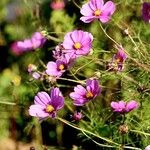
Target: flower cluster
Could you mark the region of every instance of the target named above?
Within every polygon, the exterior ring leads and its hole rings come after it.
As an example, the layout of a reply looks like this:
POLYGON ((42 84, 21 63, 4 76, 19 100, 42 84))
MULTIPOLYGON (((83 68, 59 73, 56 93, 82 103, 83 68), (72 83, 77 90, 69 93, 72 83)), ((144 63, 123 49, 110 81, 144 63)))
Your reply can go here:
POLYGON ((63 43, 57 46, 56 47, 55 51, 53 51, 53 56, 56 60, 55 62, 53 61, 48 62, 47 67, 46 73, 50 76, 55 76, 53 77, 59 78, 66 70, 70 69, 74 62, 75 62, 76 58, 89 54, 92 47, 92 45, 93 37, 91 33, 85 32, 81 30, 76 30, 71 32, 70 32, 65 35, 63 43))
MULTIPOLYGON (((64 40, 60 44, 56 46, 55 50, 53 51, 53 55, 54 61, 49 61, 46 66, 44 73, 50 78, 55 78, 55 81, 61 77, 65 71, 72 67, 76 60, 83 56, 87 56, 91 52, 92 48, 93 36, 91 33, 81 30, 76 30, 67 33, 64 37, 64 40)), ((48 117, 55 118, 57 111, 64 107, 64 98, 58 87, 52 87, 49 94, 43 91, 42 92, 38 92, 34 99, 34 105, 31 105, 29 109, 29 114, 38 118, 43 119, 48 117)), ((86 23, 89 23, 95 20, 98 20, 104 23, 108 22, 116 9, 115 5, 112 1, 108 1, 104 4, 104 0, 90 0, 89 2, 83 5, 80 11, 83 16, 79 19, 86 23)), ((100 94, 102 90, 99 84, 98 79, 92 78, 86 80, 86 85, 78 85, 74 87, 74 91, 69 94, 70 98, 72 99, 75 106, 82 106, 94 99, 100 94)), ((23 51, 28 51, 40 47, 45 43, 45 39, 40 33, 36 32, 31 38, 23 41, 19 41, 16 43, 16 48, 21 49, 23 51)), ((109 70, 118 71, 123 71, 123 64, 127 58, 124 48, 121 46, 117 46, 117 53, 113 56, 112 61, 108 64, 109 70)), ((137 108, 138 108, 139 104, 133 100, 129 102, 120 101, 118 102, 111 102, 111 107, 113 111, 118 113, 123 114, 127 113, 137 108)), ((28 72, 36 79, 38 79, 38 72, 36 72, 37 68, 33 65, 29 65, 28 72)), ((75 111, 73 118, 74 120, 79 121, 83 117, 82 113, 75 111)), ((53 3, 58 2, 57 0, 53 3)), ((16 51, 19 52, 21 51, 16 51)))
POLYGON ((17 55, 19 55, 25 52, 26 52, 42 47, 46 41, 46 38, 39 32, 35 32, 30 39, 26 39, 22 41, 18 41, 13 43, 11 47, 13 53, 17 55))

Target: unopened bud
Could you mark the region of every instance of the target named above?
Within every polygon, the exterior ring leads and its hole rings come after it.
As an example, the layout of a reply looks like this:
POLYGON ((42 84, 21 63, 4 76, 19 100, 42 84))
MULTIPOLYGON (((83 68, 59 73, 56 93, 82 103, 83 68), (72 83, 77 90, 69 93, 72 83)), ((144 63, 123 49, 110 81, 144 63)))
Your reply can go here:
POLYGON ((28 67, 28 71, 29 73, 33 72, 37 70, 37 66, 36 66, 33 64, 29 64, 28 67))
POLYGON ((128 126, 124 124, 119 126, 119 131, 121 134, 125 134, 128 133, 129 128, 128 127, 128 126))

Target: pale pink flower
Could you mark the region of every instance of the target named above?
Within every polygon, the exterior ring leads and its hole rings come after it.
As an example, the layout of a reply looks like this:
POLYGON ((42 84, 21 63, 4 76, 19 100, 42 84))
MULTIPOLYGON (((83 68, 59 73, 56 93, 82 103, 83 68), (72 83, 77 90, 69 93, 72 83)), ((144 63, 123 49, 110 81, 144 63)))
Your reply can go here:
POLYGON ((89 23, 95 20, 96 19, 100 20, 103 24, 104 23, 108 22, 111 18, 111 17, 114 12, 116 8, 115 4, 111 1, 107 1, 104 5, 104 1, 102 0, 90 0, 89 2, 83 5, 80 11, 83 16, 83 17, 80 18, 80 20, 86 23, 89 23))

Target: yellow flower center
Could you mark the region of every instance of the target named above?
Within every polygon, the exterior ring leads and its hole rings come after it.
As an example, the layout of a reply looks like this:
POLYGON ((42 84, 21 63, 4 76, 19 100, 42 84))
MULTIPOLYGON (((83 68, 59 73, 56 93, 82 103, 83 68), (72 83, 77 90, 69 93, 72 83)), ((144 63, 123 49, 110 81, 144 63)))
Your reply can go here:
POLYGON ((76 49, 80 49, 81 47, 81 43, 77 42, 74 44, 74 48, 76 49))
POLYGON ((48 113, 50 113, 55 110, 53 106, 51 105, 47 105, 46 109, 44 110, 48 113))
POLYGON ((92 92, 88 91, 86 94, 86 98, 93 98, 93 96, 92 92))
POLYGON ((60 64, 58 68, 60 69, 58 70, 64 70, 65 66, 62 64, 61 65, 60 64))
POLYGON ((96 16, 100 16, 101 12, 101 11, 97 9, 97 10, 94 11, 94 15, 96 16))

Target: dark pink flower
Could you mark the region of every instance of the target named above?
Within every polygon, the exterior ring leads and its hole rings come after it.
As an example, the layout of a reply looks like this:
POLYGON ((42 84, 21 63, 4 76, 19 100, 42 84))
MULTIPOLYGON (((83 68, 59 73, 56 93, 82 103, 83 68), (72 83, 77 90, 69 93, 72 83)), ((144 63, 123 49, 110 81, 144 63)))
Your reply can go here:
POLYGON ((51 4, 50 2, 50 7, 55 10, 59 10, 64 8, 65 7, 65 3, 64 0, 52 0, 51 4))
POLYGON ((17 55, 18 56, 22 54, 23 52, 19 47, 18 49, 17 42, 13 42, 15 43, 12 43, 10 47, 13 54, 17 55))
POLYGON ((80 18, 80 20, 86 23, 89 23, 96 19, 100 20, 103 24, 104 23, 108 22, 111 18, 111 17, 114 12, 116 8, 114 3, 111 1, 107 1, 104 5, 104 1, 102 0, 90 0, 89 2, 83 5, 80 11, 83 16, 83 17, 80 18))
POLYGON ((75 111, 72 117, 74 119, 72 120, 79 121, 83 118, 83 114, 80 112, 75 111))
POLYGON ((63 108, 64 104, 64 98, 61 93, 59 89, 60 88, 52 88, 50 92, 50 96, 48 93, 41 91, 43 92, 38 92, 34 99, 34 105, 31 105, 29 109, 29 114, 32 116, 37 117, 41 119, 43 119, 47 117, 55 118, 56 116, 56 112, 61 109, 63 108))
POLYGON ((94 99, 100 94, 101 90, 101 88, 100 88, 98 80, 94 79, 88 79, 86 82, 86 87, 81 86, 83 85, 78 85, 74 88, 74 92, 70 93, 70 96, 73 100, 73 104, 77 106, 82 106, 87 102, 88 102, 93 99, 94 99))
POLYGON ((124 70, 123 69, 123 64, 127 58, 127 55, 124 50, 122 46, 121 45, 118 49, 118 52, 114 55, 112 60, 108 65, 109 70, 120 71, 124 70))
POLYGON ((65 53, 70 53, 70 56, 75 57, 73 58, 78 57, 85 55, 88 55, 89 54, 92 47, 92 45, 93 37, 91 33, 82 31, 83 30, 75 30, 75 31, 67 33, 64 38, 63 45, 65 53))
POLYGON ((111 106, 114 112, 123 113, 127 113, 137 108, 138 108, 139 105, 136 101, 132 100, 133 101, 126 102, 122 101, 116 102, 111 102, 111 106))
POLYGON ((145 2, 143 3, 142 12, 142 16, 145 22, 149 22, 150 24, 150 2, 145 2))
POLYGON ((60 57, 62 58, 55 61, 57 62, 53 62, 53 61, 48 62, 46 72, 48 75, 53 76, 59 78, 65 71, 71 67, 74 62, 74 59, 71 58, 70 55, 65 54, 64 57, 60 57))

